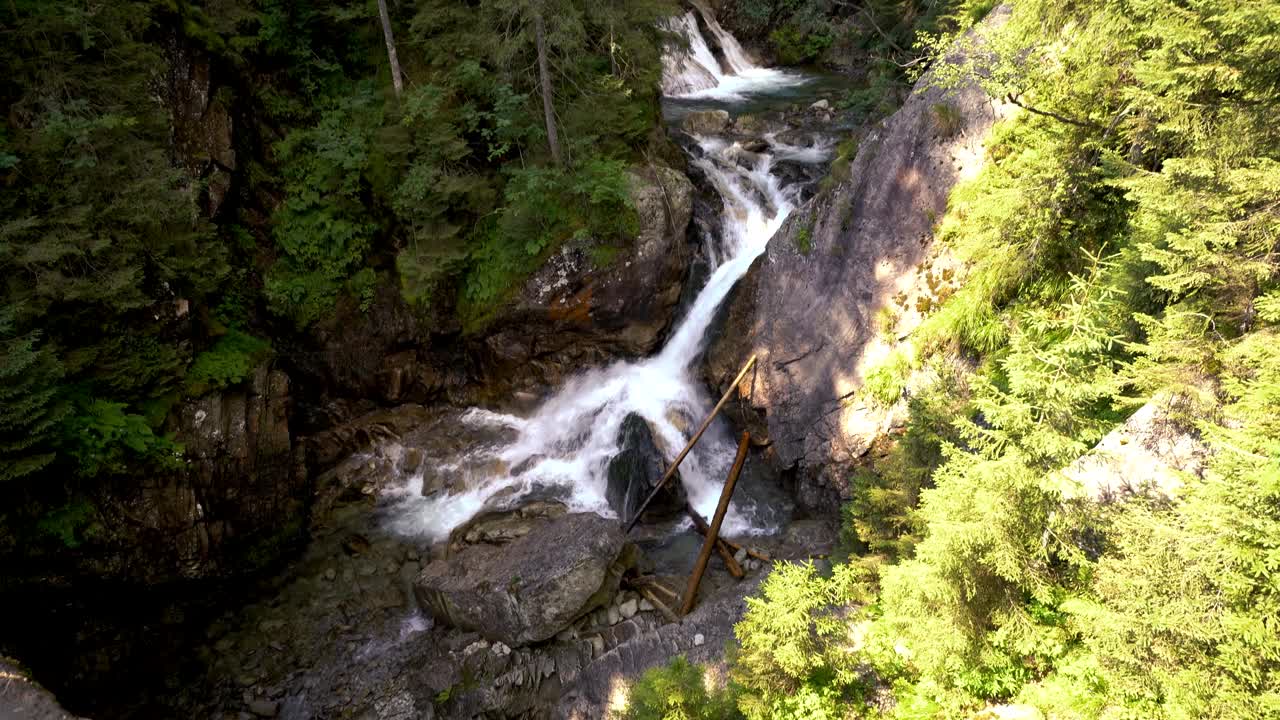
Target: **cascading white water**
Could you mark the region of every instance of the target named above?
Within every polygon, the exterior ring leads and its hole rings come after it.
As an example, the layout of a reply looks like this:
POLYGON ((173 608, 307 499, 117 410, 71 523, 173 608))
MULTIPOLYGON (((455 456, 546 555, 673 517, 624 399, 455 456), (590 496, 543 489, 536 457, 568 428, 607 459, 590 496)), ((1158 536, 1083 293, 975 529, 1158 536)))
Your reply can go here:
POLYGON ((684 37, 688 49, 670 47, 663 53, 663 91, 666 96, 695 99, 737 100, 752 92, 758 92, 805 82, 805 78, 796 74, 757 66, 733 35, 724 30, 708 7, 701 3, 692 3, 696 9, 668 20, 665 26, 667 30, 684 37), (723 64, 712 50, 700 30, 698 19, 699 15, 721 50, 723 64))
POLYGON ((663 93, 669 96, 677 96, 715 88, 725 78, 722 68, 699 31, 695 14, 691 11, 681 16, 672 17, 665 24, 666 30, 685 37, 689 46, 687 52, 668 51, 664 56, 663 93))
POLYGON ((730 71, 736 74, 743 74, 750 71, 760 69, 750 58, 735 37, 723 29, 709 7, 702 3, 696 1, 694 4, 711 34, 715 37, 730 71))
MULTIPOLYGON (((393 524, 403 532, 442 538, 500 496, 504 504, 516 504, 521 495, 553 493, 573 510, 613 515, 606 499, 608 462, 619 452, 617 440, 623 420, 632 412, 648 421, 657 443, 670 460, 686 443, 693 424, 705 417, 712 405, 692 371, 708 327, 722 301, 794 207, 797 198, 771 172, 774 156, 798 158, 825 151, 790 146, 770 137, 771 152, 751 153, 719 137, 698 137, 701 154, 692 160, 714 184, 724 201, 719 247, 712 260, 723 257, 660 353, 649 358, 588 371, 566 383, 527 418, 475 408, 464 414, 462 422, 512 431, 516 438, 505 446, 474 449, 462 458, 434 458, 429 461, 470 468, 488 468, 487 475, 467 484, 473 489, 453 495, 421 496, 422 476, 414 477, 404 493, 393 524)), ((681 465, 681 477, 691 503, 704 516, 713 511, 735 448, 724 426, 714 425, 681 465)), ((774 530, 760 526, 746 500, 732 505, 724 525, 729 535, 774 530)), ((738 79, 740 88, 754 83, 765 89, 777 85, 776 78, 769 71, 738 79)), ((695 58, 707 47, 690 15, 679 23, 691 32, 695 58)))

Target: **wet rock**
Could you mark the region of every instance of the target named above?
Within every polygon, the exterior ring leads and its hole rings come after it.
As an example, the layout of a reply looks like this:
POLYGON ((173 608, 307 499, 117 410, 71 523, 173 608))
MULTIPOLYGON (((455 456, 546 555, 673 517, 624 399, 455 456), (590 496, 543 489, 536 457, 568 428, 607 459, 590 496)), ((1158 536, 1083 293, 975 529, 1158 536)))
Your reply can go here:
POLYGON ((761 153, 766 151, 770 147, 767 141, 761 138, 755 138, 743 141, 740 144, 743 150, 753 153, 761 153))
MULTIPOLYGON (((618 443, 622 451, 612 459, 607 468, 607 485, 606 496, 611 507, 623 521, 630 521, 665 471, 667 462, 656 444, 650 427, 643 417, 631 412, 626 416, 619 431, 618 443)), ((646 517, 665 517, 682 511, 687 500, 678 473, 663 488, 646 509, 646 517)))
POLYGON ((524 537, 537 527, 552 519, 565 515, 567 511, 566 505, 556 502, 536 501, 524 505, 514 510, 483 513, 453 531, 450 536, 449 547, 451 553, 458 553, 464 546, 478 544, 503 545, 524 537))
POLYGON ((449 560, 428 564, 414 585, 419 604, 441 622, 478 632, 487 638, 515 648, 550 638, 581 616, 608 603, 616 592, 622 575, 635 561, 635 549, 626 542, 617 523, 591 514, 566 515, 538 527, 525 536, 500 548, 488 545, 468 546, 449 560))
POLYGON ((362 554, 366 552, 370 549, 370 541, 362 535, 358 534, 352 534, 344 540, 342 546, 344 551, 350 556, 354 556, 362 554))
POLYGON ((825 99, 821 99, 811 104, 809 108, 816 110, 827 111, 831 109, 831 105, 829 101, 825 99))
POLYGON ((681 126, 686 132, 696 135, 717 135, 725 133, 730 123, 730 117, 728 112, 723 110, 703 110, 690 112, 683 120, 681 126))

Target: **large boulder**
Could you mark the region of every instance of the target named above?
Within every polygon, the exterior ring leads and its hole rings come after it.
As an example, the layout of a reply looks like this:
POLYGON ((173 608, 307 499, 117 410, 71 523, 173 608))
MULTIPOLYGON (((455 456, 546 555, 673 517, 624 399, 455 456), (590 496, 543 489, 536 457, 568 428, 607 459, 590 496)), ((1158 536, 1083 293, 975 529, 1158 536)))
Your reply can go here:
MULTIPOLYGON (((607 468, 607 501, 622 521, 630 521, 665 471, 667 462, 655 443, 651 428, 641 415, 630 413, 624 420, 619 431, 618 444, 621 451, 612 458, 607 468)), ((678 474, 664 486, 663 490, 646 509, 646 516, 661 516, 681 512, 687 499, 678 474)))
POLYGON ((682 129, 689 133, 696 135, 716 135, 725 133, 730 123, 730 114, 724 110, 701 110, 691 112, 682 120, 682 129))
MULTIPOLYGON (((923 78, 901 108, 863 139, 852 162, 833 167, 830 187, 791 215, 738 286, 723 313, 724 320, 708 349, 705 368, 708 381, 723 391, 748 356, 758 355, 756 370, 740 389, 752 410, 735 419, 750 427, 754 439, 767 440, 781 467, 797 469, 797 496, 806 510, 822 512, 837 510, 850 467, 870 448, 892 419, 858 399, 865 373, 890 353, 876 318, 919 285, 930 290, 939 282, 924 264, 933 254, 934 225, 944 213, 954 184, 977 173, 985 157, 985 141, 993 124, 1010 109, 993 101, 974 83, 950 89, 934 86, 931 74, 923 78)), ((978 30, 1006 21, 1008 7, 994 9, 978 30)), ((894 339, 910 329, 899 325, 894 339)))
POLYGON ((8 658, 0 655, 0 718, 12 718, 24 720, 76 720, 76 716, 65 711, 51 693, 30 678, 20 665, 8 658))
POLYGON ((1176 417, 1183 398, 1176 395, 1167 395, 1153 399, 1128 418, 1125 423, 1105 436, 1093 450, 1062 470, 1058 477, 1064 481, 1061 487, 1066 498, 1086 498, 1099 503, 1137 497, 1176 498, 1186 477, 1200 475, 1211 453, 1191 424, 1176 417))
POLYGON ((617 591, 622 575, 635 561, 635 548, 627 543, 617 522, 591 514, 574 514, 561 516, 502 546, 481 544, 469 546, 449 559, 433 562, 422 571, 414 586, 419 604, 441 622, 480 633, 487 639, 516 647, 547 640, 588 612, 607 604, 617 591))

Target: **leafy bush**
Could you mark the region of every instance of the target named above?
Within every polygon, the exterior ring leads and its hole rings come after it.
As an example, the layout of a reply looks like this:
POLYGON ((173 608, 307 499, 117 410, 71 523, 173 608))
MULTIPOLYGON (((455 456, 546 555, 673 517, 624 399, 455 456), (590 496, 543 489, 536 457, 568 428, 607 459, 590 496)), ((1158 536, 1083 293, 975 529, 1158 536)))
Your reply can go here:
POLYGON ((910 351, 900 348, 895 350, 881 363, 867 373, 865 384, 866 391, 880 406, 887 407, 893 405, 901 399, 913 369, 913 363, 910 351))
POLYGON ((627 709, 620 714, 619 720, 737 720, 743 717, 737 708, 733 686, 708 686, 708 674, 703 668, 689 663, 684 656, 676 656, 667 667, 656 667, 645 672, 629 690, 627 709))
POLYGON ((572 170, 553 168, 529 168, 512 172, 504 194, 505 203, 494 219, 479 226, 458 306, 466 327, 473 330, 481 328, 519 284, 564 242, 572 237, 587 239, 598 245, 629 239, 638 231, 638 219, 630 201, 628 167, 621 161, 593 159, 572 170))
POLYGON ((232 387, 246 380, 257 366, 271 354, 271 347, 268 342, 234 329, 229 331, 210 349, 198 355, 193 362, 186 376, 187 393, 192 396, 199 396, 211 391, 232 387))
POLYGON ((794 24, 789 24, 772 31, 768 37, 781 65, 798 65, 810 63, 816 60, 832 45, 833 38, 829 33, 803 28, 794 24))
POLYGON ((125 404, 96 399, 85 399, 80 401, 63 426, 65 452, 75 461, 77 473, 83 477, 122 475, 140 466, 176 470, 182 466, 182 447, 169 439, 155 434, 145 416, 127 412, 125 404))

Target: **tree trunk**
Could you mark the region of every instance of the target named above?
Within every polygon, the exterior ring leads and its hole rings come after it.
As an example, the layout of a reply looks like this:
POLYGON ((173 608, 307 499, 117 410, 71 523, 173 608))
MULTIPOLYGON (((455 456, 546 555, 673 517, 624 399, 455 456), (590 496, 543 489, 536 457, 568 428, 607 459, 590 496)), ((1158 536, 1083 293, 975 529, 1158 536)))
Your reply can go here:
POLYGON ((534 13, 533 21, 535 26, 538 66, 548 141, 554 162, 558 165, 563 164, 554 112, 552 83, 548 65, 543 17, 541 7, 537 7, 534 13))
POLYGON ((378 0, 379 12, 390 64, 394 89, 397 97, 401 96, 403 89, 402 74, 398 58, 386 0, 378 0))

